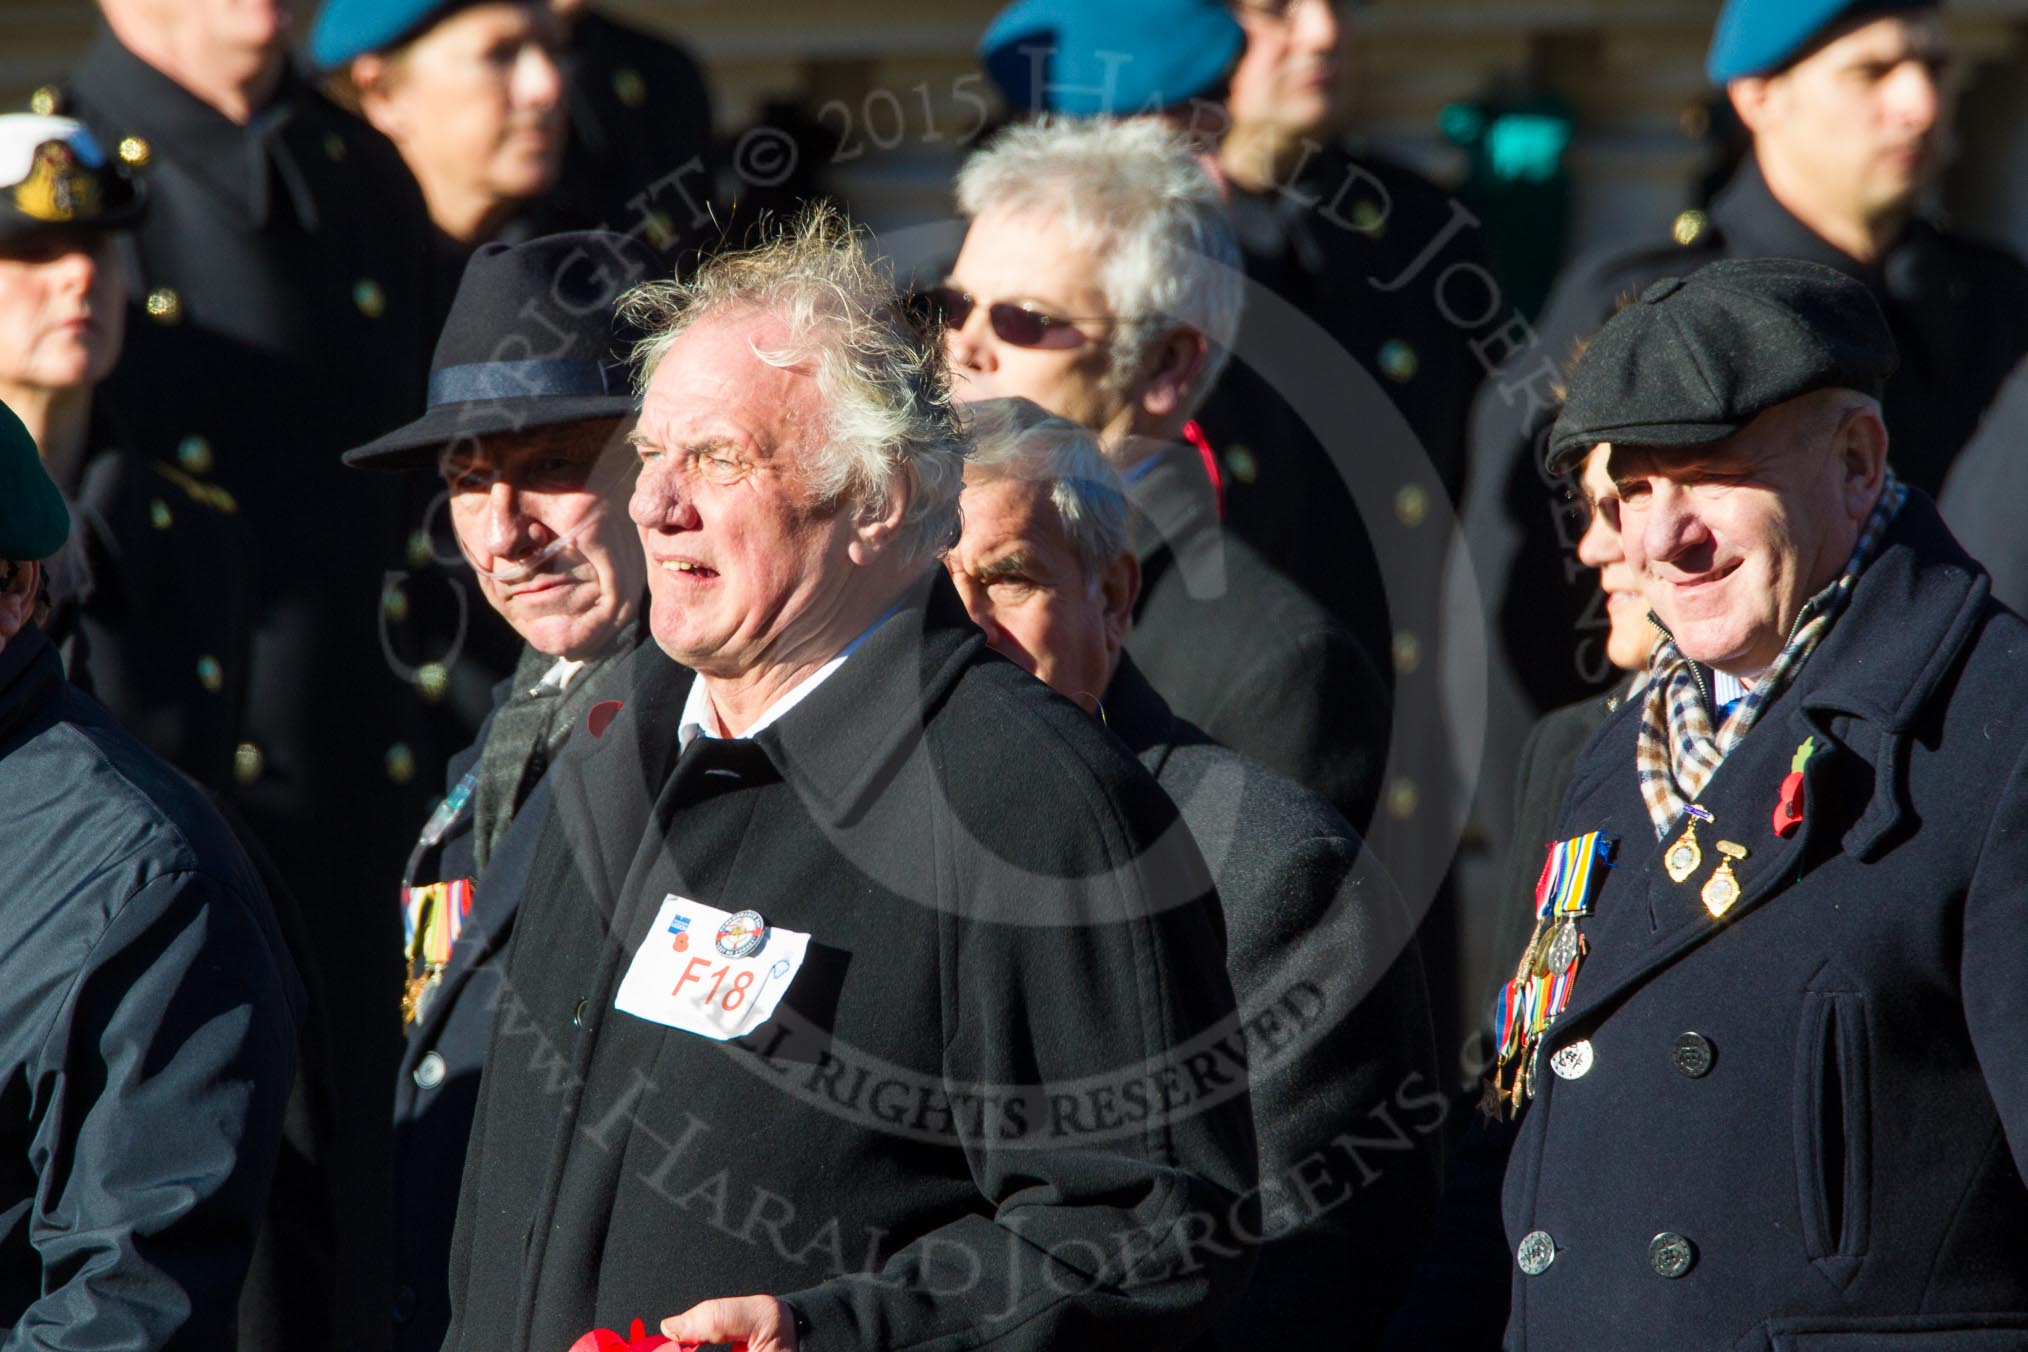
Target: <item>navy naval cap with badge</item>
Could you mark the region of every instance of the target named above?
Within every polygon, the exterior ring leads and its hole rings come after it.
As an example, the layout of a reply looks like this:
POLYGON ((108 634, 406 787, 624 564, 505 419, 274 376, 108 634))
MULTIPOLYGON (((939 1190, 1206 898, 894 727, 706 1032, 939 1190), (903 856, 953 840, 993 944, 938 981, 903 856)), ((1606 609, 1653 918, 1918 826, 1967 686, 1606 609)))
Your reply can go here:
POLYGON ((43 237, 83 230, 110 230, 132 225, 144 213, 145 195, 122 161, 107 155, 90 131, 72 118, 24 113, 0 116, 0 249, 18 248, 43 237))
POLYGON ((1731 80, 1777 73, 1844 29, 1892 14, 1938 9, 1937 0, 1730 0, 1719 18, 1707 56, 1706 74, 1714 85, 1722 86, 1731 80))
POLYGON ((1055 113, 1076 116, 1128 116, 1175 107, 1200 98, 1218 98, 1245 45, 1245 32, 1220 0, 1137 0, 1133 4, 1087 0, 1016 0, 995 16, 977 48, 983 67, 1016 113, 1055 113))

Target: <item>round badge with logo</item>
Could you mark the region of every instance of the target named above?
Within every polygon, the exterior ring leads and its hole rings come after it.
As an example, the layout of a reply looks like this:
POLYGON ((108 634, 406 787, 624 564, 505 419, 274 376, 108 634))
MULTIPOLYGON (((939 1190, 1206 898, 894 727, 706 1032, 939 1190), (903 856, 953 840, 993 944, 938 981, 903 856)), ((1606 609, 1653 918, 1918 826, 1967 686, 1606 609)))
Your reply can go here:
POLYGON ((754 910, 742 910, 727 917, 718 928, 715 940, 716 947, 723 956, 734 959, 752 957, 766 944, 769 928, 762 916, 754 910))

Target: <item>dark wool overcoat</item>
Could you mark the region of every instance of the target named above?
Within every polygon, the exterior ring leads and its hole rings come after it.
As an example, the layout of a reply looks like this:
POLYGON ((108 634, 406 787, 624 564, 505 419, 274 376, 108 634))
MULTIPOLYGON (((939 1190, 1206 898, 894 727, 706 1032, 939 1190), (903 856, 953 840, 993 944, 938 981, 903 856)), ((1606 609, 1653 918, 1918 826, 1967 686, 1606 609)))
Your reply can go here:
POLYGON ((2021 695, 2028 626, 1989 600, 1985 575, 1953 542, 1926 495, 1914 490, 1841 617, 1705 788, 1700 865, 1679 884, 1662 867, 1679 825, 1659 845, 1635 782, 1638 697, 1616 711, 1582 753, 1554 833, 1561 839, 1597 829, 1618 840, 1618 856, 1582 929, 1589 945, 1569 1007, 1550 1029, 1506 1177, 1504 1212, 1514 1276, 1509 1348, 1988 1349, 2028 1344, 2028 1055, 2028 704, 2021 695), (1746 851, 1733 866, 1741 895, 1716 919, 1702 900, 1723 840, 1746 851), (1773 820, 1783 780, 1807 738, 1801 825, 1784 838, 1773 820))
POLYGON ((480 1096, 451 1261, 451 1349, 561 1349, 588 1330, 662 1318, 707 1298, 769 1292, 792 1299, 809 1323, 812 1348, 1188 1346, 1243 1284, 1254 1150, 1238 1029, 1215 900, 1201 859, 1157 786, 1096 721, 987 649, 941 570, 803 701, 752 739, 697 739, 661 774, 674 708, 631 696, 596 738, 575 739, 548 772, 555 805, 522 902, 480 1096), (810 935, 808 957, 770 1018, 735 1042, 718 1042, 615 1009, 616 989, 670 894, 810 935))

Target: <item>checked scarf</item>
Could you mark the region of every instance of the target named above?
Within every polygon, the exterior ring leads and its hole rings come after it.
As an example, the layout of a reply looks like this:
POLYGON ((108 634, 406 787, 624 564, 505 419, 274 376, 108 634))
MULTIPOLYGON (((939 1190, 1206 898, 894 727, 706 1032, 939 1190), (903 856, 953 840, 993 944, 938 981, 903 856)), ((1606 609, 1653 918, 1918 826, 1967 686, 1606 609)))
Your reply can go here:
POLYGON ((1750 730, 1762 709, 1779 694, 1837 617, 1889 525, 1905 501, 1906 489, 1889 469, 1881 493, 1840 576, 1807 602, 1779 656, 1715 731, 1700 677, 1667 632, 1652 653, 1642 693, 1643 709, 1637 744, 1637 770, 1641 792, 1658 840, 1666 835, 1690 803, 1695 801, 1727 755, 1750 730))

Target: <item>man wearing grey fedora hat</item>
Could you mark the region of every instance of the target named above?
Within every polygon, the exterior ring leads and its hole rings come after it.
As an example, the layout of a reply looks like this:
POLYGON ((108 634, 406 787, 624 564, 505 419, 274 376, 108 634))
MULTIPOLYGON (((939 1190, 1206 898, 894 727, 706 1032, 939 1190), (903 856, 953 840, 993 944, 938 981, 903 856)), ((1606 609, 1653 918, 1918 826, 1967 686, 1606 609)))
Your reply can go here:
POLYGON ((1988 1348, 2028 1339, 2028 1271, 2015 1259, 2028 1235, 2028 1067, 2018 1048, 2028 1009, 2028 723, 2018 673, 2028 627, 1990 598, 1986 572, 1955 543, 1925 492, 1896 479, 1880 400, 1899 358, 1886 319, 1862 282, 1817 263, 1728 260, 1653 284, 1605 326, 1577 364, 1546 451, 1551 474, 1603 445, 1620 507, 1621 540, 1661 637, 1639 686, 1581 752, 1543 861, 1534 933, 1499 1004, 1500 1059, 1487 1103, 1522 1113, 1503 1198, 1513 1280, 1507 1346, 1988 1348))
MULTIPOLYGON (((584 727, 605 683, 638 649, 647 569, 626 510, 636 459, 624 440, 636 413, 626 361, 637 334, 613 316, 619 293, 661 273, 654 252, 633 238, 587 231, 480 247, 467 266, 433 360, 423 416, 343 456, 355 468, 440 472, 446 517, 482 596, 521 638, 521 653, 474 744, 451 759, 443 801, 422 828, 400 888, 409 976, 401 1008, 408 1041, 395 1087, 394 1347, 419 1351, 437 1347, 447 1324, 446 1269, 465 1150, 509 939, 535 844, 550 815, 545 769, 567 739, 584 727)), ((662 674, 679 681, 688 676, 664 661, 662 674)))
POLYGON ((0 814, 0 935, 0 1234, 0 1340, 9 1346, 186 1349, 233 1348, 238 1304, 273 1174, 305 1008, 302 989, 255 871, 204 794, 124 732, 98 703, 69 683, 41 623, 48 611, 43 564, 62 547, 71 526, 64 503, 23 423, 0 406, 0 814))

